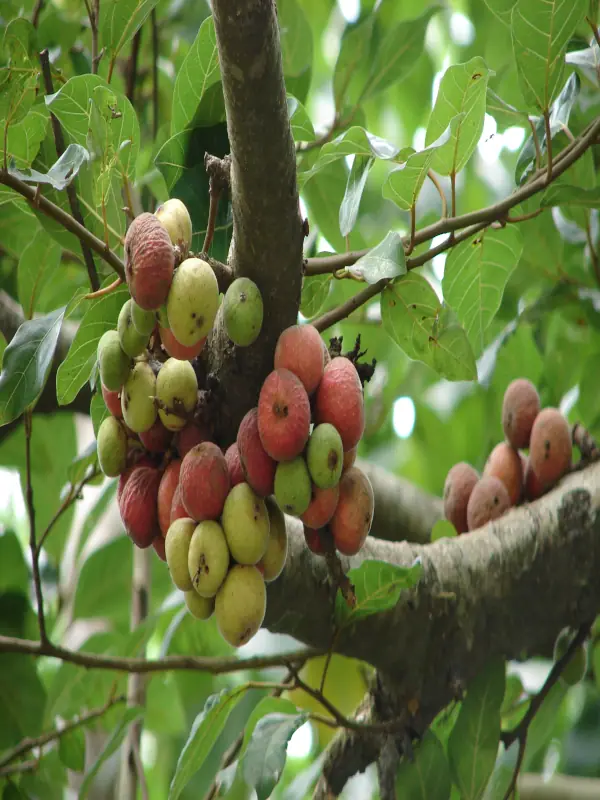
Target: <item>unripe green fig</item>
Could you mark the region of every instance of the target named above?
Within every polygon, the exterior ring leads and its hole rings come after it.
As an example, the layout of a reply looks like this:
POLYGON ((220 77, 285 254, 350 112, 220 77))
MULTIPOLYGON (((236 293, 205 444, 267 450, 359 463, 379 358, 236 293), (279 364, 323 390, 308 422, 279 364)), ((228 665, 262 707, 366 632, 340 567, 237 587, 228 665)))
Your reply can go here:
POLYGON ((172 244, 178 247, 182 258, 186 258, 191 246, 192 238, 192 222, 188 211, 184 203, 180 200, 176 198, 171 198, 161 205, 156 210, 155 215, 166 229, 169 234, 172 244))
POLYGON ((142 309, 132 298, 131 303, 131 317, 135 328, 139 334, 149 337, 153 330, 156 324, 156 320, 157 312, 142 309))
POLYGON ((196 618, 202 620, 207 620, 212 616, 215 606, 215 597, 206 598, 199 595, 194 589, 184 592, 184 597, 186 605, 190 613, 196 618))
POLYGON ((139 333, 135 327, 132 319, 131 306, 133 302, 130 298, 124 304, 119 314, 117 328, 120 343, 123 350, 127 355, 133 358, 140 355, 144 350, 148 342, 148 336, 139 333))
POLYGON ((214 597, 224 580, 229 568, 230 554, 226 539, 221 525, 214 521, 204 520, 196 527, 192 536, 188 553, 188 568, 194 589, 203 597, 214 597))
POLYGON ((221 521, 232 557, 240 564, 253 565, 260 560, 266 551, 270 528, 269 517, 264 500, 255 493, 247 483, 243 482, 238 484, 231 489, 225 501, 221 521))
POLYGON ((156 420, 157 414, 155 403, 156 381, 152 368, 145 362, 137 362, 124 385, 121 396, 121 400, 124 422, 130 429, 136 433, 144 432, 150 429, 156 420))
MULTIPOLYGON (((561 679, 569 686, 573 686, 583 679, 587 670, 587 648, 582 644, 576 649, 571 658, 561 673, 561 679)), ((556 640, 554 650, 554 662, 559 661, 566 653, 574 637, 574 633, 564 628, 559 634, 556 640)))
POLYGON ((308 442, 306 457, 308 469, 311 477, 316 486, 322 489, 332 488, 338 484, 341 476, 344 457, 342 441, 337 429, 331 423, 322 423, 314 428, 308 442))
POLYGON ((99 463, 103 473, 108 477, 115 477, 125 471, 127 452, 127 435, 123 426, 116 418, 109 416, 104 419, 99 428, 97 438, 97 450, 99 463))
POLYGON ((191 346, 207 335, 213 326, 219 303, 219 292, 218 285, 214 272, 208 263, 198 258, 187 258, 176 270, 167 300, 167 314, 170 328, 177 341, 186 346, 191 346))
POLYGON ((197 400, 198 385, 195 371, 190 363, 173 358, 169 358, 161 367, 158 374, 156 385, 156 396, 159 403, 158 414, 164 426, 168 429, 174 431, 182 429, 187 423, 187 416, 194 410, 197 400), (165 405, 169 411, 161 406, 165 405))
POLYGON ((234 647, 238 647, 248 642, 258 631, 264 619, 266 608, 266 589, 264 580, 257 567, 237 564, 231 569, 216 596, 215 603, 215 610, 217 625, 224 639, 234 647))
POLYGON ((242 347, 251 345, 259 335, 263 320, 263 305, 262 296, 258 287, 253 281, 245 277, 240 277, 233 281, 225 294, 223 304, 223 320, 228 337, 237 345, 242 347))
POLYGON ((311 480, 305 460, 301 455, 289 461, 285 461, 278 463, 275 474, 275 497, 280 507, 284 512, 298 517, 306 511, 311 501, 311 480))
POLYGON ((168 567, 174 584, 181 590, 186 592, 193 589, 193 584, 189 573, 188 562, 188 555, 191 539, 196 526, 196 522, 188 518, 182 518, 174 521, 169 527, 165 540, 165 551, 168 567))
POLYGON ((286 561, 288 546, 288 541, 284 515, 279 507, 271 497, 266 497, 265 502, 269 516, 270 530, 266 552, 256 566, 261 572, 266 583, 273 581, 281 574, 286 561))
POLYGON ((130 369, 131 364, 130 359, 122 349, 120 344, 118 332, 115 330, 111 330, 104 333, 99 341, 97 350, 100 375, 102 384, 110 391, 119 391, 127 379, 130 369))

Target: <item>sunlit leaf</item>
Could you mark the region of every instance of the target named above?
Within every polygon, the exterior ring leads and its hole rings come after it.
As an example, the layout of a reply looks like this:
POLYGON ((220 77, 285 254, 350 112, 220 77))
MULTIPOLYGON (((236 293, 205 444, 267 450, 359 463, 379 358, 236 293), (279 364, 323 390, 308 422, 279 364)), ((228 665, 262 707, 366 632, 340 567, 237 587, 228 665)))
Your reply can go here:
MULTIPOLYGON (((374 15, 370 15, 353 26, 347 26, 343 34, 333 76, 334 95, 336 111, 340 112, 344 105, 352 83, 355 79, 356 69, 368 58, 373 31, 374 15)), ((356 90, 352 93, 357 96, 360 90, 356 90)))
POLYGON ((382 279, 398 277, 406 273, 405 253, 401 235, 394 231, 389 231, 381 242, 360 258, 348 270, 352 274, 363 279, 368 283, 373 284, 382 279))
POLYGON ((13 176, 25 182, 40 184, 48 184, 59 191, 66 188, 77 174, 82 165, 89 160, 89 152, 79 144, 70 144, 59 158, 46 173, 42 173, 32 168, 23 171, 11 165, 8 170, 13 176))
POLYGON ((512 9, 517 0, 485 0, 485 3, 491 12, 499 19, 507 25, 510 25, 512 9))
POLYGON ((312 276, 303 278, 300 312, 307 318, 311 318, 315 316, 322 307, 327 299, 331 285, 331 275, 323 275, 312 276))
POLYGON ((312 123, 304 106, 298 99, 291 95, 287 95, 287 106, 293 138, 297 141, 314 141, 315 137, 315 132, 312 123))
POLYGON ((342 236, 347 236, 354 227, 358 214, 361 198, 371 169, 374 163, 374 158, 365 156, 355 156, 348 176, 348 180, 345 193, 340 207, 339 216, 340 231, 342 236))
POLYGON ((153 8, 157 5, 158 0, 103 0, 100 4, 100 36, 101 46, 107 49, 107 55, 113 63, 119 53, 132 38, 148 17, 153 8))
MULTIPOLYGON (((49 115, 43 105, 37 105, 30 109, 26 116, 19 122, 8 127, 7 138, 7 160, 19 169, 24 169, 30 166, 36 155, 45 136, 49 120, 49 115)), ((0 144, 0 158, 4 159, 4 140, 0 144)))
POLYGON ((248 787, 257 791, 258 800, 266 800, 270 796, 282 773, 285 765, 287 746, 293 734, 308 718, 308 712, 296 714, 273 712, 265 715, 257 722, 252 735, 242 759, 242 773, 248 787))

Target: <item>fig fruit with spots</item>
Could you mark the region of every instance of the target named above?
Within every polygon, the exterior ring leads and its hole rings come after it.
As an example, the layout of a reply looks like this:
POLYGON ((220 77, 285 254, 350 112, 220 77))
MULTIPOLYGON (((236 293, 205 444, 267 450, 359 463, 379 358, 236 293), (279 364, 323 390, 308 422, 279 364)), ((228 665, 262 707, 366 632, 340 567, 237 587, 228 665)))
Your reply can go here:
POLYGON ((218 629, 225 640, 234 647, 238 647, 248 642, 258 631, 264 619, 266 608, 266 591, 265 582, 259 570, 254 566, 236 564, 229 572, 215 599, 215 612, 218 629))
POLYGON ((204 520, 195 529, 190 542, 188 554, 188 568, 194 589, 202 596, 211 597, 215 595, 222 584, 229 569, 230 553, 223 529, 219 523, 209 520, 204 520))
POLYGON ((133 368, 123 387, 121 394, 121 402, 124 422, 130 429, 136 433, 148 431, 156 421, 157 413, 155 402, 156 386, 156 378, 152 369, 147 362, 139 361, 133 368))
POLYGON ((232 557, 240 564, 254 565, 262 558, 266 551, 269 538, 270 526, 269 516, 265 501, 254 492, 246 482, 235 485, 230 491, 224 505, 221 521, 232 557))
POLYGON ((164 426, 171 431, 177 431, 185 427, 188 417, 196 407, 198 390, 198 385, 195 371, 190 363, 173 358, 169 358, 160 368, 156 381, 156 397, 158 401, 158 414, 164 426))
POLYGON ((257 338, 261 331, 263 320, 263 303, 262 296, 258 287, 253 281, 246 277, 241 277, 234 280, 225 293, 223 304, 223 321, 227 335, 236 346, 245 347, 251 345, 257 338))
POLYGON ((219 290, 214 272, 208 263, 198 258, 187 258, 176 270, 167 300, 167 312, 170 330, 177 341, 187 347, 195 345, 209 333, 213 326, 219 304, 219 290))

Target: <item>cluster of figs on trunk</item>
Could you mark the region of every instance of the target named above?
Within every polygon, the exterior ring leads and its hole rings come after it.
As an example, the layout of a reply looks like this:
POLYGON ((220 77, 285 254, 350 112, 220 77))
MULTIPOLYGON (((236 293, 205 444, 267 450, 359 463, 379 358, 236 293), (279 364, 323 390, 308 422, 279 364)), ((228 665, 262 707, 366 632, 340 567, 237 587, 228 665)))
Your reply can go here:
POLYGON ((364 427, 363 389, 355 364, 343 355, 332 358, 318 331, 310 325, 295 325, 281 332, 274 355, 274 368, 264 381, 256 405, 242 418, 235 443, 222 449, 206 416, 206 387, 202 385, 201 352, 218 320, 235 346, 248 347, 260 337, 263 319, 263 302, 259 287, 247 277, 235 278, 221 298, 218 280, 209 262, 191 255, 192 225, 188 210, 180 200, 170 199, 153 214, 143 213, 132 222, 125 239, 125 268, 130 296, 121 308, 116 329, 103 333, 97 351, 101 390, 107 411, 96 433, 100 468, 108 477, 118 477, 117 497, 124 529, 138 548, 152 547, 168 567, 175 586, 183 592, 188 611, 200 620, 214 616, 224 640, 237 647, 248 642, 261 626, 266 612, 266 584, 278 578, 285 565, 288 547, 285 514, 301 518, 309 548, 323 555, 335 546, 342 554, 356 554, 369 534, 373 515, 373 492, 368 478, 353 464, 364 427))

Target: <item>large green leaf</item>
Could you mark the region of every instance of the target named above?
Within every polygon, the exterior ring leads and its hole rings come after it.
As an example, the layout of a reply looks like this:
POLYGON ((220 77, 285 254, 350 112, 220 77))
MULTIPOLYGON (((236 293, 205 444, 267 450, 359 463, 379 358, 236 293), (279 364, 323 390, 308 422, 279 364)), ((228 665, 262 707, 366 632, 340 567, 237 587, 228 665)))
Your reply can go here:
POLYGON ((429 145, 435 142, 444 132, 456 116, 463 115, 452 131, 449 140, 435 151, 432 161, 432 167, 441 174, 446 175, 459 172, 466 164, 478 144, 483 128, 486 105, 486 96, 489 71, 483 59, 478 56, 465 63, 449 67, 443 75, 434 107, 427 127, 425 143, 429 145))
POLYGON ((34 737, 41 733, 46 696, 44 689, 36 670, 36 662, 26 655, 14 654, 1 654, 0 659, 0 706, 2 710, 2 725, 0 725, 0 749, 8 748, 26 737, 34 737))
POLYGON ((485 334, 500 306, 503 293, 509 278, 519 261, 523 249, 521 233, 515 225, 498 230, 487 229, 454 247, 447 258, 442 286, 445 300, 454 310, 465 329, 476 356, 480 355, 486 345, 485 334))
POLYGON ((143 715, 143 709, 134 706, 126 709, 117 725, 112 731, 105 744, 101 752, 93 764, 87 772, 79 790, 78 797, 82 800, 87 797, 89 792, 92 787, 93 781, 101 767, 105 762, 121 745, 127 733, 129 726, 143 715))
POLYGON ((121 599, 127 595, 131 581, 133 545, 127 536, 123 535, 94 550, 86 559, 80 573, 74 600, 73 614, 75 618, 87 618, 104 617, 116 622, 124 622, 128 616, 128 610, 121 599))
POLYGON ((63 764, 70 769, 79 772, 83 772, 85 765, 85 736, 83 727, 76 728, 61 736, 59 740, 59 756, 63 764))
POLYGON ((17 590, 26 593, 28 586, 29 574, 20 542, 14 532, 7 529, 0 530, 0 592, 4 593, 8 590, 17 590))
POLYGON ((518 0, 512 11, 512 33, 513 45, 521 91, 527 105, 542 112, 547 112, 560 86, 565 64, 564 57, 569 40, 585 13, 587 6, 587 0, 518 0))
POLYGON ((111 65, 113 65, 119 53, 132 38, 147 18, 154 7, 158 4, 158 0, 104 0, 100 5, 100 38, 101 46, 107 50, 106 57, 110 59, 111 65))
POLYGON ((409 567, 403 567, 392 565, 382 561, 367 559, 357 568, 349 570, 348 577, 354 587, 356 599, 356 604, 354 608, 350 609, 339 591, 336 596, 335 617, 338 624, 346 626, 366 617, 393 608, 397 604, 402 592, 415 586, 421 577, 422 571, 421 563, 417 560, 409 567))
POLYGON ((333 85, 336 110, 339 114, 347 101, 356 100, 360 93, 360 88, 352 86, 356 81, 357 68, 364 64, 368 58, 372 39, 374 19, 374 15, 369 15, 355 25, 346 27, 343 34, 333 76, 333 85))
POLYGON ((485 3, 491 12, 503 22, 507 25, 510 25, 512 9, 517 0, 485 0, 485 3))
POLYGON ((572 205, 587 208, 600 208, 600 187, 596 187, 592 189, 586 189, 576 186, 565 184, 556 184, 548 187, 542 196, 540 203, 541 207, 548 207, 566 205, 572 205))
MULTIPOLYGON (((37 105, 30 109, 26 116, 18 122, 8 126, 6 151, 8 161, 14 160, 14 164, 17 168, 22 169, 29 167, 34 159, 46 134, 49 118, 46 107, 37 105)), ((2 139, 0 146, 0 159, 4 160, 4 140, 2 139)))
MULTIPOLYGON (((74 399, 83 385, 89 379, 96 361, 97 345, 102 335, 107 331, 116 327, 119 312, 128 296, 127 286, 121 286, 114 291, 99 298, 89 301, 90 304, 85 313, 71 345, 66 359, 61 363, 57 373, 57 397, 59 405, 66 405, 74 399)), ((112 277, 106 280, 105 284, 112 282, 112 277)))
POLYGON ((212 749, 229 716, 246 692, 246 684, 235 688, 211 695, 206 702, 203 711, 196 717, 186 743, 179 757, 174 775, 169 790, 169 800, 176 800, 192 777, 200 768, 212 749))
POLYGON ((22 252, 19 260, 17 277, 19 300, 22 306, 26 319, 31 319, 36 308, 42 291, 60 264, 61 249, 57 242, 53 240, 47 232, 42 229, 37 229, 30 242, 22 252))
POLYGON ((0 425, 4 425, 16 419, 27 409, 34 405, 41 393, 49 376, 65 310, 64 307, 47 315, 23 322, 6 349, 4 353, 2 370, 0 374, 0 425))
POLYGON ((301 4, 296 0, 278 0, 277 7, 284 75, 286 78, 299 76, 311 67, 313 52, 312 30, 301 4))
POLYGON ((303 278, 300 311, 305 318, 311 318, 315 316, 322 307, 326 301, 331 287, 331 276, 327 275, 318 275, 309 277, 303 278))
POLYGON ((0 70, 0 111, 1 129, 4 134, 5 127, 17 124, 26 117, 36 98, 39 74, 39 68, 33 60, 36 33, 31 23, 21 15, 8 21, 4 30, 3 49, 8 57, 8 64, 0 70))
POLYGON ((448 742, 448 755, 453 779, 459 789, 464 800, 477 800, 481 798, 494 767, 498 751, 500 735, 500 708, 503 700, 505 684, 505 665, 503 660, 495 659, 487 665, 468 686, 467 694, 462 706, 448 742))
POLYGON ((433 732, 428 731, 415 750, 413 760, 404 759, 397 773, 396 782, 396 794, 397 800, 449 800, 451 790, 451 781, 448 763, 444 749, 440 741, 433 732))
MULTIPOLYGON (((184 60, 178 72, 173 92, 171 123, 171 132, 172 136, 186 129, 194 120, 198 121, 197 115, 204 117, 199 111, 203 99, 210 88, 214 85, 220 83, 221 77, 213 17, 209 16, 202 23, 197 35, 184 60)), ((203 118, 202 122, 213 122, 217 120, 203 118)))
POLYGON ((242 760, 242 774, 249 788, 256 789, 258 800, 267 800, 271 795, 282 774, 285 765, 287 745, 293 734, 308 718, 308 713, 291 714, 278 712, 272 712, 258 720, 242 760))
POLYGON ((440 10, 439 6, 431 6, 420 17, 406 21, 402 21, 390 27, 376 47, 370 74, 361 94, 361 101, 371 98, 394 83, 406 77, 415 66, 423 50, 426 32, 431 17, 440 10))
POLYGON ((382 279, 396 278, 406 273, 406 266, 405 253, 401 235, 394 231, 389 231, 383 240, 366 254, 357 260, 355 264, 349 268, 349 272, 371 284, 375 284, 382 279))

